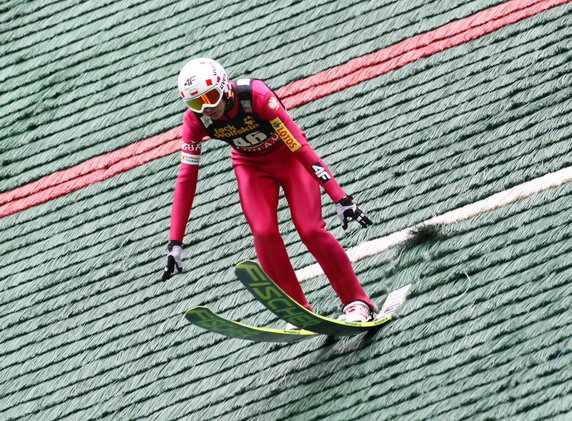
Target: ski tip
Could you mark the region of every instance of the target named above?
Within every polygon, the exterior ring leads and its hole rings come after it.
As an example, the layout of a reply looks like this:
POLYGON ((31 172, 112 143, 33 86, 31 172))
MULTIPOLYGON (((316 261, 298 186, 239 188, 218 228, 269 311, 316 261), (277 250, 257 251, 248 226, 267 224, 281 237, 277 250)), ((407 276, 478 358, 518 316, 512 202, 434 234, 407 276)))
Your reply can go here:
POLYGON ((241 261, 235 266, 238 268, 242 266, 253 266, 251 265, 259 266, 259 264, 255 261, 250 259, 246 259, 246 260, 241 261))
POLYGON ((198 306, 194 306, 186 310, 185 313, 193 312, 200 309, 204 309, 208 307, 201 305, 196 305, 198 306))

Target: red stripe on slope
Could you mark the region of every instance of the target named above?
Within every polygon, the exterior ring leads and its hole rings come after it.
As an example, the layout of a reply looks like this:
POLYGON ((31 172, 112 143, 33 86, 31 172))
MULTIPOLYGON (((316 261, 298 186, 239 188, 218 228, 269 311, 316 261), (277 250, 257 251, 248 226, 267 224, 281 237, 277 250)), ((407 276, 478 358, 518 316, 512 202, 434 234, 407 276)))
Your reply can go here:
POLYGON ((0 218, 45 202, 103 180, 153 160, 173 153, 180 149, 180 142, 182 126, 178 126, 166 132, 140 141, 108 153, 87 160, 77 165, 64 170, 58 171, 33 182, 4 193, 0 194, 0 218))
MULTIPOLYGON (((403 41, 370 54, 353 59, 343 64, 289 84, 277 90, 287 108, 293 108, 383 74, 419 59, 475 39, 505 26, 534 15, 552 7, 566 3, 571 0, 511 0, 435 29, 412 37, 403 41)), ((163 133, 137 142, 106 154, 92 158, 73 167, 50 174, 36 181, 7 192, 0 194, 0 218, 42 203, 111 177, 155 159, 174 153, 180 149, 181 125, 163 133)))
POLYGON ((292 82, 277 91, 285 105, 289 108, 299 106, 396 69, 419 59, 472 40, 508 25, 539 13, 547 9, 566 3, 571 0, 512 0, 484 10, 465 18, 455 21, 430 31, 415 36, 370 54, 355 58, 341 65, 326 70, 304 79, 292 82))

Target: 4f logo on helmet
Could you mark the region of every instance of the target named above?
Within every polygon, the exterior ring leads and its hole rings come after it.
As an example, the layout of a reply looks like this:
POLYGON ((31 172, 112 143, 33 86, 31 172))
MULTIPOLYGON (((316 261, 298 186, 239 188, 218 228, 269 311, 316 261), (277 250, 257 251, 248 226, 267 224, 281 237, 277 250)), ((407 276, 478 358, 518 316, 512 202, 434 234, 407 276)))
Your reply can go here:
POLYGON ((196 76, 190 76, 192 77, 187 78, 184 84, 184 86, 189 86, 193 85, 194 82, 196 78, 196 76))
POLYGON ((316 175, 320 180, 323 184, 331 179, 331 176, 322 165, 319 161, 312 165, 312 168, 316 175))

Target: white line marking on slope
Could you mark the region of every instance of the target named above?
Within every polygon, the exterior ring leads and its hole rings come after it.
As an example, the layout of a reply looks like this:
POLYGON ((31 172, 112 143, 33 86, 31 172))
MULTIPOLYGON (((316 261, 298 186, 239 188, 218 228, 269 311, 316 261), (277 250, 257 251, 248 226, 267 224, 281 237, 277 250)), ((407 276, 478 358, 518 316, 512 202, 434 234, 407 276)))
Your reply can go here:
MULTIPOLYGON (((568 167, 558 171, 550 173, 493 195, 487 198, 440 215, 413 226, 380 238, 364 242, 347 250, 347 254, 352 262, 381 253, 406 241, 412 237, 413 230, 421 226, 428 225, 451 224, 462 221, 497 208, 510 204, 532 195, 566 183, 572 181, 572 167, 568 167)), ((318 263, 296 270, 297 277, 301 281, 307 280, 324 274, 318 263)))

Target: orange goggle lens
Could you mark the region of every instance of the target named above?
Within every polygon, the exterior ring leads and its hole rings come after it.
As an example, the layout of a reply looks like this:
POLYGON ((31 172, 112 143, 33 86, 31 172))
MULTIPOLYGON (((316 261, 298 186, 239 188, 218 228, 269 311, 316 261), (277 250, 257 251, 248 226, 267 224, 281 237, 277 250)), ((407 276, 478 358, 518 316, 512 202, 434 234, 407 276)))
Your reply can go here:
POLYGON ((223 95, 216 89, 211 89, 198 97, 185 100, 187 104, 193 111, 201 113, 205 107, 212 107, 216 106, 220 101, 223 95))

